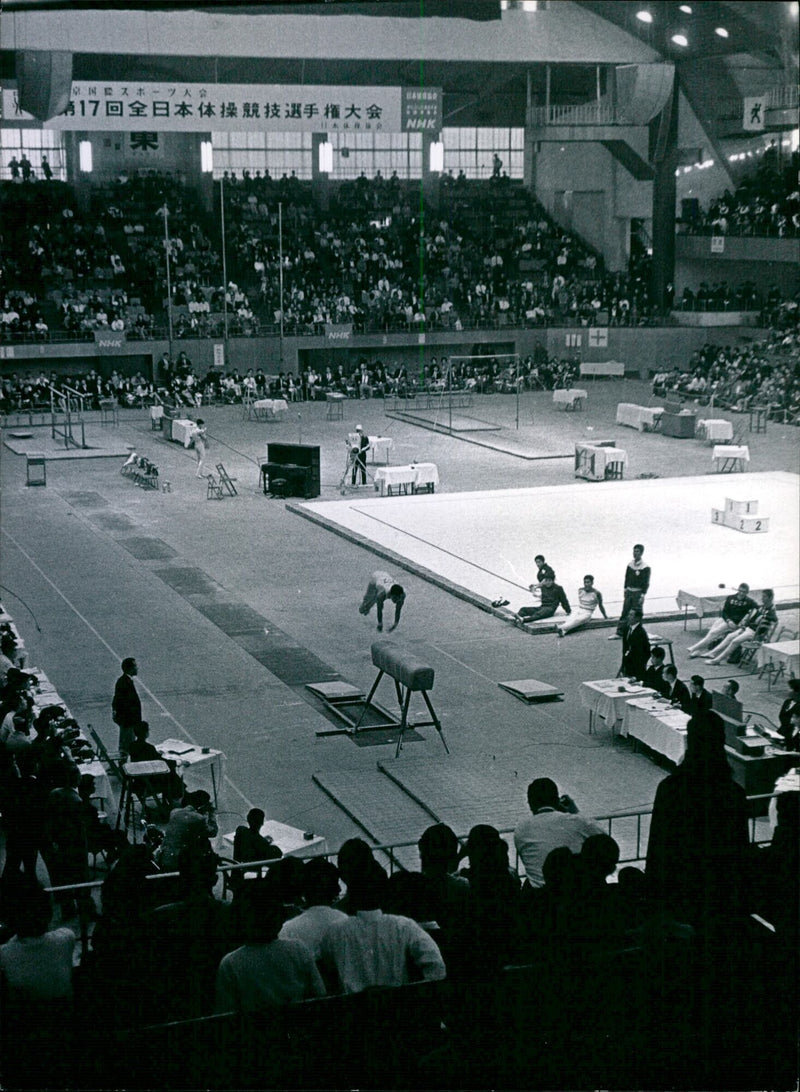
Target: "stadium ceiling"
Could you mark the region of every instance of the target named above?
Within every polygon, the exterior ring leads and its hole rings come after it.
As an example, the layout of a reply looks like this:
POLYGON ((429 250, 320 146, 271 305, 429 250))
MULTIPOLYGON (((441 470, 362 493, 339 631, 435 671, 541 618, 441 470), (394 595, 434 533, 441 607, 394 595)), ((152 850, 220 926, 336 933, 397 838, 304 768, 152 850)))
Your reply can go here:
MULTIPOLYGON (((474 29, 458 40, 465 48, 429 52, 424 62, 424 83, 444 88, 443 116, 446 125, 523 126, 528 87, 537 102, 543 102, 549 53, 526 61, 528 41, 504 39, 497 30, 504 14, 529 10, 523 0, 386 0, 313 0, 207 3, 148 0, 124 0, 119 5, 84 0, 3 0, 3 11, 40 19, 50 12, 154 12, 221 17, 275 17, 275 26, 288 16, 369 16, 376 30, 366 30, 349 57, 342 52, 340 37, 335 56, 274 55, 282 50, 257 49, 251 56, 225 49, 224 34, 217 49, 202 51, 105 49, 101 52, 73 52, 73 79, 104 79, 111 70, 121 80, 184 80, 192 82, 334 84, 416 85, 423 76, 421 59, 410 54, 413 45, 404 37, 405 53, 368 48, 387 37, 382 28, 427 20, 465 28, 470 20, 474 29), (491 59, 482 47, 499 34, 504 46, 491 59)), ((601 54, 620 63, 664 59, 675 63, 681 85, 705 128, 713 127, 715 105, 789 81, 797 63, 797 19, 788 3, 711 0, 582 0, 562 6, 561 0, 540 0, 537 13, 530 16, 532 48, 538 36, 537 20, 560 24, 560 42, 583 22, 582 41, 599 42, 604 25, 610 32, 601 54), (687 45, 678 47, 671 39, 673 34, 685 33, 687 45), (648 13, 649 23, 638 16, 648 13)), ((553 56, 549 87, 554 101, 580 103, 594 96, 595 82, 586 46, 585 62, 569 64, 553 56)), ((13 55, 0 52, 0 76, 13 80, 13 55)))

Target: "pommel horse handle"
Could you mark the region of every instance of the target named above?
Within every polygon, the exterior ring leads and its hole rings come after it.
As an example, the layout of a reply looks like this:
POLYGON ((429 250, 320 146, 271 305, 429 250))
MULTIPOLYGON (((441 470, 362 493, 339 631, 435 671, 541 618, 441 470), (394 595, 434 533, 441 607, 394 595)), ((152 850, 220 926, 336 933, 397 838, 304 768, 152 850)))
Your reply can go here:
POLYGON ((429 721, 419 722, 419 725, 433 725, 439 734, 446 752, 450 753, 441 725, 428 696, 428 691, 432 689, 434 684, 434 669, 392 642, 385 640, 373 642, 371 649, 372 662, 378 669, 378 674, 366 700, 364 709, 353 731, 358 731, 361 721, 382 677, 386 674, 394 681, 401 712, 400 732, 396 750, 396 758, 402 748, 403 737, 407 724, 408 711, 411 694, 417 692, 421 693, 431 717, 429 721))

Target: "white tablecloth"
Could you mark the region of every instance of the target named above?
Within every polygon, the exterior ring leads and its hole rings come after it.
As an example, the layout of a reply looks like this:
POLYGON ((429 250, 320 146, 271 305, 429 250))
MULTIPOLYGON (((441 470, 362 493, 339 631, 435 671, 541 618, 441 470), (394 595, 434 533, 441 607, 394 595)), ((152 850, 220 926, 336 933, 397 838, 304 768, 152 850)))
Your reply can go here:
POLYGON ((553 391, 553 404, 562 404, 568 407, 574 407, 576 403, 584 401, 588 398, 588 394, 586 390, 574 388, 572 389, 562 389, 553 391))
POLYGON ((738 446, 734 445, 718 445, 713 447, 712 452, 712 461, 715 465, 715 469, 719 470, 721 465, 726 461, 731 460, 737 460, 743 463, 749 463, 750 459, 749 451, 749 447, 745 445, 738 446))
POLYGON ((615 361, 607 361, 605 362, 582 362, 580 366, 580 372, 581 376, 595 376, 599 375, 608 376, 624 376, 625 370, 625 366, 623 362, 615 361))
POLYGON ((252 403, 253 409, 259 417, 265 419, 274 418, 280 413, 285 413, 288 409, 288 405, 285 399, 258 399, 252 403))
POLYGON ((658 423, 663 412, 663 407, 649 407, 628 403, 619 403, 617 407, 616 420, 618 424, 636 428, 641 431, 648 429, 652 430, 658 423))
POLYGON ((771 664, 776 668, 783 662, 787 676, 797 678, 800 673, 800 639, 796 639, 764 644, 757 649, 757 662, 760 669, 766 664, 771 664))
POLYGON ((733 427, 732 423, 724 419, 702 419, 697 421, 697 430, 702 431, 705 438, 708 442, 727 441, 733 439, 733 427))
POLYGON ((611 679, 582 682, 580 691, 582 706, 590 711, 590 724, 594 716, 602 717, 613 731, 623 719, 626 703, 635 698, 651 697, 657 693, 653 690, 636 684, 629 683, 624 679, 611 679))
POLYGON ((380 492, 381 496, 386 495, 389 489, 407 492, 412 491, 432 485, 437 486, 439 481, 437 464, 429 463, 411 465, 403 466, 382 467, 375 472, 375 488, 380 492))
POLYGON ((393 439, 389 437, 377 436, 368 436, 370 445, 369 452, 372 462, 379 462, 389 463, 389 454, 393 446, 393 439))
MULTIPOLYGON (((800 791, 800 767, 787 772, 786 774, 778 778, 773 789, 774 793, 796 792, 800 791)), ((774 798, 770 800, 768 811, 770 826, 773 832, 777 825, 777 800, 774 798)))
MULTIPOLYGON (((306 839, 302 830, 274 820, 266 820, 259 831, 263 837, 270 837, 275 845, 280 849, 284 856, 305 857, 323 856, 329 852, 326 838, 320 835, 314 834, 310 839, 306 839)), ((223 841, 232 848, 234 840, 234 833, 224 835, 223 841)))
POLYGON ((186 446, 187 442, 192 435, 194 427, 194 422, 189 419, 181 419, 177 418, 169 419, 164 419, 169 421, 169 439, 182 444, 186 446))
POLYGON ((164 758, 176 762, 178 772, 190 792, 202 789, 209 792, 218 809, 224 796, 225 756, 223 752, 210 748, 206 750, 185 741, 169 739, 154 745, 164 758))
POLYGON ((597 481, 604 480, 607 466, 613 463, 627 464, 627 454, 624 450, 614 447, 604 447, 583 443, 575 443, 575 476, 597 481))
POLYGON ((642 699, 630 703, 626 714, 627 735, 639 741, 657 753, 663 755, 676 764, 680 762, 684 755, 686 747, 686 726, 691 717, 678 709, 672 709, 665 703, 646 702, 642 699))

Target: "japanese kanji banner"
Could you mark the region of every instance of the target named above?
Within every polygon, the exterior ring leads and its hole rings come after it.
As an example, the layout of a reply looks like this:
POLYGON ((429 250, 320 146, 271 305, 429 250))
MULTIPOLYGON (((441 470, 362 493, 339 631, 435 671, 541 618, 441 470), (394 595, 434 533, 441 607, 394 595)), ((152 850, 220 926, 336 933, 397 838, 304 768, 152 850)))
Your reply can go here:
MULTIPOLYGON (((442 89, 366 86, 278 85, 73 81, 67 111, 43 123, 46 128, 83 131, 266 131, 427 131, 438 132, 442 122, 442 89)), ((2 116, 5 121, 36 121, 33 117, 20 109, 16 90, 5 88, 2 93, 2 116)))

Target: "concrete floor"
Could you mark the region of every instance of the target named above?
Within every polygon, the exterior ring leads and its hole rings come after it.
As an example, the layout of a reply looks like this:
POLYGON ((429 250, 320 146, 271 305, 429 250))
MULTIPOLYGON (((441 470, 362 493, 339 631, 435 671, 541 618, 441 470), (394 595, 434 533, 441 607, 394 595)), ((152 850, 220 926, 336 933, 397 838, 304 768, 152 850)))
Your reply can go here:
MULTIPOLYGON (((591 737, 579 694, 580 680, 615 675, 620 651, 603 630, 576 634, 561 642, 548 635, 532 637, 412 573, 402 575, 409 597, 397 638, 437 669, 433 699, 452 752, 449 758, 430 727, 395 760, 393 746, 358 747, 345 735, 317 735, 332 728, 302 685, 310 673, 328 671, 367 690, 375 677, 369 651, 376 624, 356 611, 369 573, 380 564, 374 553, 296 515, 258 489, 258 463, 269 439, 322 445, 322 500, 336 500, 345 457, 344 436, 356 425, 395 437, 394 462, 435 461, 447 492, 568 484, 573 478, 569 459, 532 461, 386 418, 381 401, 347 402, 344 422, 327 421, 324 404, 297 404, 280 424, 246 421, 239 406, 203 409, 212 441, 208 462, 222 461, 238 482, 239 497, 207 503, 204 483, 194 477, 194 455, 160 437, 142 412, 124 411, 114 437, 157 463, 172 492, 145 492, 119 474, 120 457, 47 462, 47 488, 26 488, 24 458, 2 449, 1 597, 25 638, 31 664, 41 664, 81 724, 91 723, 112 748, 116 740, 109 700, 122 657, 135 654, 140 665, 139 688, 153 739, 180 737, 225 750, 228 778, 222 831, 233 829, 251 805, 262 806, 269 817, 326 835, 331 850, 365 828, 379 841, 415 840, 436 812, 461 832, 479 820, 509 827, 525 813, 525 787, 532 776, 551 775, 590 814, 650 804, 664 769, 603 730, 591 737), (542 678, 564 688, 564 702, 528 707, 497 687, 499 680, 542 678), (430 805, 424 811, 389 779, 393 770, 430 805), (328 795, 347 802, 349 816, 328 795)), ((644 473, 686 477, 708 474, 711 452, 699 443, 621 429, 613 423, 617 401, 654 403, 644 383, 615 381, 592 384, 586 412, 567 415, 553 406, 548 392, 522 396, 522 441, 565 450, 586 435, 614 436, 629 453, 629 477, 644 473)), ((797 429, 771 425, 767 435, 750 435, 751 471, 797 470, 797 429)), ((740 677, 746 707, 775 717, 783 695, 751 675, 740 677)), ((516 407, 513 396, 485 396, 476 415, 514 428, 516 407)), ((673 637, 681 676, 689 673, 682 622, 658 623, 660 634, 673 637)), ((623 517, 618 519, 620 580, 631 537, 623 517)), ((377 697, 392 709, 394 692, 384 683, 377 697)), ((786 610, 781 621, 797 629, 797 610, 786 610)), ((778 548, 797 551, 796 538, 778 548)), ((655 560, 659 543, 647 541, 655 560)))

